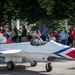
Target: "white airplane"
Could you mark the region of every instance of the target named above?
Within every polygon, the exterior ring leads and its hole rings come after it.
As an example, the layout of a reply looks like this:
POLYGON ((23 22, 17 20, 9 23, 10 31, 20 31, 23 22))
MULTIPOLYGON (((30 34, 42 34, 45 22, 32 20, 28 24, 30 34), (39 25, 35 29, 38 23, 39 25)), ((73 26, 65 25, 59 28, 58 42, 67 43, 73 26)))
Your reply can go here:
POLYGON ((75 59, 75 48, 73 48, 69 46, 64 45, 57 43, 52 40, 47 43, 47 44, 39 46, 34 46, 29 43, 31 42, 18 43, 4 44, 5 40, 6 40, 5 37, 4 38, 2 34, 0 34, 0 44, 1 42, 0 47, 0 55, 1 57, 5 57, 5 62, 7 62, 7 69, 9 70, 13 70, 16 63, 23 62, 23 60, 29 61, 31 65, 32 66, 36 66, 38 61, 42 62, 46 61, 44 62, 48 62, 47 63, 45 67, 47 72, 48 70, 50 72, 52 69, 51 61, 58 57, 59 58, 63 58, 64 57, 70 59, 75 59))

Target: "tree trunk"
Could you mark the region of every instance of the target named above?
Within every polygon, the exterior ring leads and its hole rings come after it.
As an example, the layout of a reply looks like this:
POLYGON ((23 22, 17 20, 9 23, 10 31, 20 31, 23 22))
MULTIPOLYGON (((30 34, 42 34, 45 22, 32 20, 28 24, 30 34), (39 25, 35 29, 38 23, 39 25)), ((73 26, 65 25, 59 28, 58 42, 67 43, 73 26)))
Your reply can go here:
POLYGON ((11 20, 12 19, 8 20, 8 24, 9 28, 12 28, 11 24, 11 20))
POLYGON ((42 33, 43 27, 43 18, 40 18, 39 20, 39 24, 38 28, 42 33))

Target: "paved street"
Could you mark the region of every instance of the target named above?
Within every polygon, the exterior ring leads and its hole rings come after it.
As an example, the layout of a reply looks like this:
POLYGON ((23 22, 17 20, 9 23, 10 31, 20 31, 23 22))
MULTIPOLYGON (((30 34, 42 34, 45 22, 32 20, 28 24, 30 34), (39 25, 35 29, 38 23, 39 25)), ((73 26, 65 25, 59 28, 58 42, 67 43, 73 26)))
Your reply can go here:
POLYGON ((58 61, 54 62, 56 61, 52 62, 53 70, 50 72, 46 72, 45 68, 45 64, 47 63, 43 63, 39 62, 36 67, 31 67, 29 63, 25 63, 24 65, 24 63, 20 64, 22 63, 18 64, 17 65, 13 71, 11 71, 7 70, 6 65, 3 61, 0 61, 0 75, 75 75, 75 61, 69 61, 61 60, 63 61, 58 61), (19 65, 20 65, 20 66, 19 67, 19 65))

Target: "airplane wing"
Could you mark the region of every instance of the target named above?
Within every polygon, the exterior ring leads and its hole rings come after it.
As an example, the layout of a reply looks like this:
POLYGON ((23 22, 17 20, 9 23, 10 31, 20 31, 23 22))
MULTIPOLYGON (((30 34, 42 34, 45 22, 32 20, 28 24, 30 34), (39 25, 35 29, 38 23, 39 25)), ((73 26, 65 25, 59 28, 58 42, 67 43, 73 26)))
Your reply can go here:
MULTIPOLYGON (((22 62, 22 59, 25 58, 25 60, 31 61, 30 60, 44 61, 48 61, 47 58, 47 57, 51 55, 52 58, 53 55, 52 54, 42 53, 30 51, 26 50, 18 49, 4 49, 6 48, 2 49, 2 51, 0 48, 0 56, 5 57, 5 62, 11 61, 12 60, 14 62, 22 62)), ((30 49, 30 48, 29 47, 29 49, 30 49)))
POLYGON ((2 49, 4 50, 0 51, 1 56, 2 54, 5 55, 10 56, 7 54, 11 54, 9 55, 21 52, 21 50, 17 49, 2 49))
POLYGON ((15 62, 21 62, 23 57, 21 57, 21 50, 19 49, 4 49, 0 50, 0 55, 1 57, 5 57, 5 62, 7 62, 11 60, 15 62), (19 56, 19 54, 20 54, 20 55, 19 56))

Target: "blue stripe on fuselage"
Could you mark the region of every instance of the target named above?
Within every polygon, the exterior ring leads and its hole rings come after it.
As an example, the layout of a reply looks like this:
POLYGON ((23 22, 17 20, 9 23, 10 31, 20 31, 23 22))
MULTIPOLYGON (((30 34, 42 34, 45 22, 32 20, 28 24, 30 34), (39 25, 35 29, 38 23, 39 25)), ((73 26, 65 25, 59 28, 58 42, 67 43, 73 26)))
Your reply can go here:
POLYGON ((4 54, 2 53, 0 53, 0 54, 4 54))
POLYGON ((59 54, 61 53, 68 50, 68 49, 72 48, 70 45, 69 47, 62 49, 52 54, 55 54, 59 56, 63 57, 63 56, 59 54))

